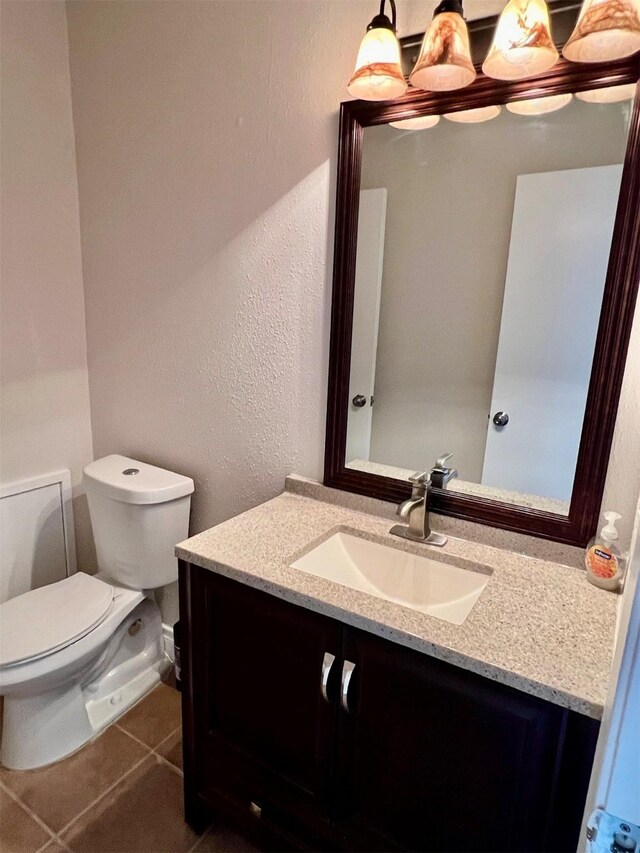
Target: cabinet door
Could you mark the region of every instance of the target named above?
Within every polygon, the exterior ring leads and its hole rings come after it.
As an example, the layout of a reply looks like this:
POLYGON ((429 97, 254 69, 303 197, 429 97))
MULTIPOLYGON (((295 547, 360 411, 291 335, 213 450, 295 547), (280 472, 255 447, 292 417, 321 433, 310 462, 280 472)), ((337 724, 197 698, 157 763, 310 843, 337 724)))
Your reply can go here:
POLYGON ((217 801, 220 794, 295 835, 323 830, 323 816, 335 744, 336 707, 335 697, 341 625, 328 618, 197 567, 191 567, 190 605, 193 708, 195 720, 195 765, 198 791, 207 799, 207 790, 215 793, 208 799, 217 801), (327 653, 336 657, 326 689, 333 692, 331 705, 323 696, 322 677, 327 671, 327 653))
POLYGON ((351 849, 392 849, 395 844, 410 850, 457 851, 543 850, 566 711, 550 704, 410 650, 353 629, 345 629, 344 661, 355 663, 347 697, 349 712, 342 710, 339 725, 338 782, 336 809, 351 849))

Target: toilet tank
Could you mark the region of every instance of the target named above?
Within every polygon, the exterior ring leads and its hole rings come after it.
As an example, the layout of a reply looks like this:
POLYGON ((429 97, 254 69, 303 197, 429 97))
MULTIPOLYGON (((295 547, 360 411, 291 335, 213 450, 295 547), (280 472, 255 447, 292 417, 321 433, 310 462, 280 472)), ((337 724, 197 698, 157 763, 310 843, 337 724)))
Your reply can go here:
POLYGON ((83 480, 87 496, 97 556, 98 568, 114 581, 132 589, 150 589, 166 585, 178 579, 178 568, 173 546, 187 538, 191 495, 194 489, 193 481, 187 477, 116 454, 94 461, 85 467, 83 480))

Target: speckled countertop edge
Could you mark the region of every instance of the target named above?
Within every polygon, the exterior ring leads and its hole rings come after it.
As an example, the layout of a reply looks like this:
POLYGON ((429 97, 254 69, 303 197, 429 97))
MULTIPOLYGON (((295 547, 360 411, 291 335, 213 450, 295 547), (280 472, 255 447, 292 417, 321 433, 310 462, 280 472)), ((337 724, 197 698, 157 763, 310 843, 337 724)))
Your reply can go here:
POLYGON ((179 558, 416 650, 599 720, 602 714, 615 636, 617 596, 589 585, 582 570, 452 537, 444 548, 423 545, 389 536, 389 520, 288 492, 179 544, 175 551, 179 558), (462 564, 466 562, 490 567, 492 574, 484 591, 463 625, 455 625, 289 567, 294 560, 339 529, 351 529, 364 537, 404 551, 462 564))

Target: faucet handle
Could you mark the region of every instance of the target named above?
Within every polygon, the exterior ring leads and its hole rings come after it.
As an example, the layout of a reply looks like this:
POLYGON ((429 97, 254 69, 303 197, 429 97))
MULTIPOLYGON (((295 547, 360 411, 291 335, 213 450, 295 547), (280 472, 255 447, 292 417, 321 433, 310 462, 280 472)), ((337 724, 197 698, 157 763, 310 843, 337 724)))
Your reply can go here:
POLYGON ((452 457, 453 453, 449 452, 439 457, 436 461, 435 465, 430 474, 433 486, 441 489, 445 488, 451 479, 458 476, 458 471, 447 466, 448 460, 452 457))
POLYGON ((423 498, 431 484, 431 476, 425 472, 420 473, 416 473, 412 476, 408 478, 412 485, 412 498, 423 498))
POLYGON ((437 458, 434 468, 437 470, 443 470, 447 467, 446 464, 449 459, 453 456, 453 452, 448 452, 437 458))

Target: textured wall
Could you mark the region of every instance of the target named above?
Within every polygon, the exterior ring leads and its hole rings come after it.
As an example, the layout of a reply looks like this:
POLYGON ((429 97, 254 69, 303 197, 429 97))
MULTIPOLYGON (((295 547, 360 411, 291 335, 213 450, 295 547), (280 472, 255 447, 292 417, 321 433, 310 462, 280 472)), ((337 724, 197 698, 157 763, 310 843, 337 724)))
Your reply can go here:
MULTIPOLYGON (((322 466, 338 110, 365 25, 376 10, 369 0, 279 0, 215 2, 144 0, 134 2, 70 0, 67 6, 80 205, 93 433, 96 457, 117 451, 177 470, 196 479, 192 532, 211 526, 278 493, 289 471, 319 477, 322 466)), ((409 0, 400 4, 400 25, 405 33, 425 27, 430 4, 409 0)), ((473 15, 495 10, 501 3, 477 3, 473 15)), ((171 602, 165 602, 165 620, 172 619, 171 602)))
POLYGON ((372 12, 370 3, 266 2, 92 2, 68 4, 71 71, 79 182, 93 432, 96 456, 118 451, 194 477, 192 532, 211 526, 279 493, 290 470, 319 477, 323 456, 334 187, 339 106, 362 32, 372 12))
POLYGON ((65 9, 64 4, 53 2, 14 2, 3 0, 2 5, 2 296, 1 329, 2 439, 0 443, 0 477, 3 483, 69 467, 73 483, 78 555, 80 566, 88 569, 94 564, 86 502, 80 487, 83 466, 92 459, 77 189, 65 9))

